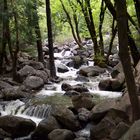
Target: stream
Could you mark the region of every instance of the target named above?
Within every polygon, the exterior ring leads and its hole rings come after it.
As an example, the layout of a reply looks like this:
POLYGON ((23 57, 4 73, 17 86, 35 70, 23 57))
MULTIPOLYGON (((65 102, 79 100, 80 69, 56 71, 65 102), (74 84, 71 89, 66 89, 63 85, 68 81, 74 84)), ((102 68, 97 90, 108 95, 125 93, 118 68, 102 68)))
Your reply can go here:
MULTIPOLYGON (((79 84, 83 85, 88 88, 91 94, 102 98, 116 98, 121 96, 121 93, 119 92, 104 91, 100 91, 98 87, 99 82, 101 79, 105 79, 110 77, 110 72, 106 70, 106 72, 95 77, 89 78, 88 77, 88 81, 78 81, 74 80, 77 78, 77 73, 79 69, 76 69, 72 67, 68 67, 65 65, 65 61, 69 60, 72 55, 71 50, 65 52, 63 51, 59 53, 55 53, 54 55, 56 59, 55 61, 56 67, 62 64, 66 66, 67 67, 69 71, 64 73, 60 73, 57 69, 57 76, 63 79, 61 82, 57 83, 53 83, 45 85, 43 89, 36 94, 34 98, 38 100, 46 99, 49 98, 53 101, 54 100, 49 97, 56 98, 56 96, 59 96, 60 97, 65 93, 61 88, 62 83, 67 83, 73 86, 74 85, 79 84)), ((0 111, 2 116, 11 114, 14 115, 26 118, 30 118, 31 119, 38 124, 43 118, 47 118, 51 111, 51 105, 42 103, 36 106, 33 106, 29 104, 32 102, 24 102, 19 100, 15 100, 15 101, 6 102, 2 103, 0 107, 0 111)), ((84 129, 78 132, 77 131, 77 135, 86 135, 86 137, 89 137, 90 133, 89 135, 90 126, 87 125, 84 129)), ((88 66, 93 66, 94 64, 93 62, 89 60, 88 62, 89 63, 81 66, 81 67, 88 66)), ((20 139, 21 140, 25 138, 20 139)))

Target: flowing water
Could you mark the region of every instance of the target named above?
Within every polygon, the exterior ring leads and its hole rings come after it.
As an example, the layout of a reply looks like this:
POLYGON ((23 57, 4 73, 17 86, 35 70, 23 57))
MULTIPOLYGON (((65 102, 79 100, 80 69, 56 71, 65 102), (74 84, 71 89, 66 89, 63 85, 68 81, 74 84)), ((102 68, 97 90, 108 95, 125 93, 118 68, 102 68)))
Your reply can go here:
MULTIPOLYGON (((40 91, 37 93, 35 98, 40 98, 38 99, 45 98, 46 98, 50 96, 58 95, 59 94, 60 96, 64 94, 64 91, 61 90, 61 86, 64 82, 69 84, 72 85, 81 84, 88 88, 91 94, 96 95, 103 97, 110 98, 115 98, 121 96, 121 94, 120 92, 102 91, 99 90, 98 85, 100 80, 103 79, 109 78, 110 76, 109 72, 107 71, 103 74, 100 75, 93 78, 89 78, 89 80, 90 81, 86 82, 75 81, 76 76, 77 78, 77 73, 78 69, 75 69, 71 67, 68 67, 69 71, 64 73, 61 73, 57 72, 57 76, 61 77, 64 80, 59 83, 53 83, 50 85, 46 85, 48 89, 47 90, 44 88, 40 91)), ((31 105, 27 105, 27 104, 19 100, 14 100, 16 101, 13 101, 1 104, 0 107, 1 115, 6 115, 10 114, 23 117, 25 118, 29 118, 31 119, 38 124, 43 118, 47 118, 51 111, 51 105, 45 104, 39 104, 35 106, 31 105)), ((63 59, 69 59, 69 57, 73 55, 70 50, 65 52, 63 51, 60 53, 55 53, 55 57, 59 59, 55 60, 56 66, 60 64, 65 60, 63 59)), ((77 131, 77 135, 86 135, 86 137, 89 137, 89 126, 86 127, 86 128, 78 132, 77 131)), ((89 61, 88 65, 93 65, 93 62, 89 61)))

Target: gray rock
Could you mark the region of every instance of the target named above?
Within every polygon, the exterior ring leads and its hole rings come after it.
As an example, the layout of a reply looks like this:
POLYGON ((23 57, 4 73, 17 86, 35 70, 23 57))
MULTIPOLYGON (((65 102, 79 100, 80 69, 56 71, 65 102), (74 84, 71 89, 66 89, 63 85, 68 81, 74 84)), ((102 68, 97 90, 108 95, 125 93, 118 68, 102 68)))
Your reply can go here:
POLYGON ((90 118, 92 121, 101 120, 110 109, 114 108, 114 106, 115 106, 117 101, 114 99, 107 99, 105 100, 94 106, 95 107, 91 110, 90 114, 90 118))
POLYGON ((62 64, 57 65, 57 71, 61 73, 64 73, 69 71, 68 67, 65 65, 61 63, 62 64))
POLYGON ((25 87, 26 87, 31 90, 36 90, 41 88, 42 86, 43 88, 44 83, 43 79, 39 78, 41 77, 33 76, 29 76, 25 79, 24 83, 25 87))
POLYGON ((97 140, 101 140, 107 138, 110 134, 110 133, 116 126, 116 125, 113 121, 112 119, 108 118, 103 118, 105 119, 101 120, 101 122, 92 128, 91 129, 90 131, 91 135, 91 140, 95 140, 93 139, 97 140))
POLYGON ((2 129, 11 135, 11 137, 15 138, 20 137, 26 136, 28 135, 35 129, 36 125, 32 120, 28 119, 27 119, 20 117, 9 115, 5 116, 1 116, 0 119, 0 128, 2 129))
POLYGON ((80 124, 78 120, 71 110, 70 110, 67 108, 63 106, 54 106, 52 109, 52 115, 56 118, 58 122, 66 128, 70 130, 74 130, 73 131, 77 130, 81 128, 80 124))
POLYGON ((83 94, 72 96, 72 103, 75 109, 84 108, 89 109, 89 110, 93 108, 95 104, 94 103, 92 99, 92 96, 90 95, 91 94, 85 93, 83 94))
POLYGON ((47 84, 49 77, 49 76, 45 71, 41 70, 37 70, 35 75, 38 77, 42 78, 45 84, 46 82, 47 84))
POLYGON ((97 66, 87 66, 89 67, 84 67, 79 70, 79 74, 85 76, 89 77, 87 76, 91 77, 90 76, 92 77, 97 76, 100 74, 105 72, 105 69, 103 68, 101 68, 97 66))
POLYGON ((32 135, 32 139, 36 140, 34 139, 38 140, 41 139, 39 140, 46 139, 48 138, 48 134, 55 129, 59 129, 60 127, 60 126, 57 121, 53 116, 49 116, 48 118, 41 121, 32 135))
POLYGON ((19 78, 20 82, 23 82, 27 76, 31 75, 35 75, 36 73, 36 71, 33 67, 26 65, 21 69, 19 70, 17 74, 19 75, 19 78))
POLYGON ((98 87, 99 85, 100 90, 111 91, 121 91, 123 88, 123 81, 122 83, 117 79, 109 79, 111 78, 103 80, 100 81, 98 87))
POLYGON ((49 140, 74 140, 74 139, 76 136, 75 135, 72 131, 65 129, 56 129, 52 131, 48 136, 49 140))
POLYGON ((120 122, 112 132, 111 131, 110 138, 113 140, 117 140, 122 137, 129 128, 129 127, 126 123, 122 122, 120 122))
POLYGON ((135 121, 128 131, 123 135, 125 136, 123 136, 118 140, 140 140, 140 120, 136 121, 135 121))
POLYGON ((90 115, 90 111, 85 108, 81 108, 79 109, 78 110, 78 116, 79 120, 86 122, 89 120, 90 115))

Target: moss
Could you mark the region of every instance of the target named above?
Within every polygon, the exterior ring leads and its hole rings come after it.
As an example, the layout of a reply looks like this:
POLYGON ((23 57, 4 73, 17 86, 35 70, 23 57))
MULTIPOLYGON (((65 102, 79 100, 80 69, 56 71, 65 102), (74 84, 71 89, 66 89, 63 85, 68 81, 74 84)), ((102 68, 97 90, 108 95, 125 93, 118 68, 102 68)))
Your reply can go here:
POLYGON ((43 104, 58 105, 68 106, 72 106, 72 103, 70 98, 66 96, 58 95, 56 94, 52 96, 48 96, 42 99, 33 99, 32 102, 34 105, 43 104))

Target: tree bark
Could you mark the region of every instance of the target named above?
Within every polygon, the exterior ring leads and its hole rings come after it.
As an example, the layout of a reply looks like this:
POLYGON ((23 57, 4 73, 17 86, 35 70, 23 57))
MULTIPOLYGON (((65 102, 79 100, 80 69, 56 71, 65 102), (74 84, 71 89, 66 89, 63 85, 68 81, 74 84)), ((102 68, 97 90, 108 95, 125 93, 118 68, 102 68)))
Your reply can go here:
POLYGON ((35 0, 34 3, 34 13, 35 27, 36 40, 37 46, 38 57, 38 61, 42 62, 43 64, 44 60, 43 55, 42 45, 42 41, 41 38, 42 40, 40 29, 39 23, 39 19, 37 11, 37 1, 35 0))
POLYGON ((53 45, 53 40, 52 31, 51 16, 50 1, 51 0, 46 0, 46 9, 47 21, 48 35, 48 39, 49 53, 49 58, 50 70, 50 74, 51 78, 56 78, 56 72, 54 60, 53 45))
POLYGON ((102 33, 102 29, 104 18, 106 7, 105 5, 104 7, 104 1, 102 0, 101 3, 100 14, 99 18, 100 16, 99 20, 100 18, 99 31, 99 35, 100 39, 99 43, 101 50, 102 57, 104 54, 104 45, 102 33))
POLYGON ((115 27, 115 21, 113 17, 112 30, 112 34, 109 46, 109 49, 107 55, 106 60, 108 63, 109 57, 109 56, 111 53, 113 45, 113 42, 115 38, 117 31, 117 24, 115 27))
POLYGON ((125 76, 125 78, 127 86, 129 96, 132 108, 133 120, 134 121, 140 119, 140 108, 138 98, 136 94, 136 86, 135 82, 131 65, 131 62, 128 47, 128 36, 127 32, 128 20, 127 14, 126 1, 124 0, 115 0, 117 9, 117 23, 118 29, 119 47, 119 54, 122 64, 125 76))
POLYGON ((90 5, 90 0, 85 0, 85 4, 87 6, 83 6, 85 5, 80 0, 77 0, 77 1, 79 4, 82 10, 85 20, 86 24, 92 40, 94 44, 94 52, 95 56, 99 54, 99 47, 98 46, 96 33, 94 24, 93 20, 92 13, 90 5))
POLYGON ((15 5, 13 1, 14 0, 11 0, 12 11, 14 18, 15 25, 16 39, 16 43, 14 51, 13 59, 12 68, 13 76, 13 80, 18 81, 17 70, 17 59, 18 59, 17 55, 19 51, 19 28, 17 16, 18 16, 16 7, 13 6, 15 5))
POLYGON ((140 29, 140 0, 133 0, 134 2, 136 13, 138 21, 139 27, 140 29))

